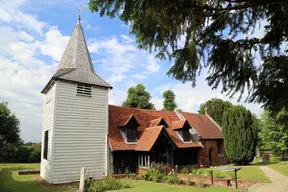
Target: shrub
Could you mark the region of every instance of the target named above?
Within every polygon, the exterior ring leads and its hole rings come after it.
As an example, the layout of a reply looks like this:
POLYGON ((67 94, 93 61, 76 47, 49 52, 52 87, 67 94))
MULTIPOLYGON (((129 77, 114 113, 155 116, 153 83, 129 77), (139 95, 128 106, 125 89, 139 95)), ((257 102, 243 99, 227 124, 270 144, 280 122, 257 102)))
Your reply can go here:
POLYGON ((156 171, 154 171, 152 175, 152 180, 157 183, 161 182, 164 177, 165 176, 161 173, 156 171))
POLYGON ((187 169, 186 167, 182 169, 181 172, 183 174, 189 174, 189 172, 188 167, 187 169))
POLYGON ((102 192, 115 190, 119 190, 123 188, 130 188, 129 184, 125 184, 125 185, 118 179, 110 177, 108 177, 103 180, 105 181, 96 181, 92 179, 87 180, 85 184, 85 192, 102 192))
POLYGON ((197 184, 189 178, 188 177, 186 184, 190 186, 197 184))
POLYGON ((171 171, 171 168, 169 164, 159 163, 155 163, 154 161, 151 165, 151 168, 156 171, 158 172, 166 175, 167 174, 171 171))
POLYGON ((146 181, 153 181, 153 172, 155 172, 151 169, 148 169, 145 173, 141 174, 142 179, 144 179, 146 181))
POLYGON ((171 174, 173 175, 168 175, 166 179, 166 181, 170 184, 179 184, 183 181, 175 174, 171 174))

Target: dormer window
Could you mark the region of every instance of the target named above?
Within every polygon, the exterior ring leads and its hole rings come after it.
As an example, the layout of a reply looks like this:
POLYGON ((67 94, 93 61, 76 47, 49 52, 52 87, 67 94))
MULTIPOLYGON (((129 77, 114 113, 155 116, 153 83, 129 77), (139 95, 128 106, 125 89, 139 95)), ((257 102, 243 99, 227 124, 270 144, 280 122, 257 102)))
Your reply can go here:
POLYGON ((92 88, 90 85, 81 84, 77 84, 77 95, 90 96, 91 96, 92 88))
POLYGON ((134 116, 135 115, 131 115, 127 117, 121 118, 118 124, 119 129, 122 136, 126 143, 134 143, 138 141, 138 132, 137 128, 139 127, 139 123, 138 122, 134 116))
POLYGON ((172 123, 172 127, 176 132, 177 130, 177 134, 183 142, 192 142, 190 138, 190 133, 189 131, 191 128, 190 124, 186 121, 188 120, 183 120, 179 121, 173 121, 172 123))
POLYGON ((191 142, 190 137, 189 129, 181 129, 183 130, 179 130, 179 134, 182 138, 184 142, 189 142, 190 140, 191 142))

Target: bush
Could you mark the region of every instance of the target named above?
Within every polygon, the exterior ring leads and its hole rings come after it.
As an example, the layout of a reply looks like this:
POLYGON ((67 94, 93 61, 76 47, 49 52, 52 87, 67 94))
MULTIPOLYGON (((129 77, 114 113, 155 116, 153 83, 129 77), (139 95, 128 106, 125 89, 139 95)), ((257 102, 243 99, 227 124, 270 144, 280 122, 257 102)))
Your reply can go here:
POLYGON ((183 181, 175 174, 171 174, 173 175, 168 175, 166 179, 166 181, 170 184, 179 184, 183 181))
POLYGON ((153 170, 152 169, 148 169, 145 173, 141 174, 142 179, 144 179, 146 181, 152 181, 153 179, 152 174, 153 176, 153 170))
POLYGON ((169 164, 159 163, 155 163, 154 161, 151 165, 151 168, 156 171, 158 172, 166 175, 167 174, 171 171, 171 168, 169 164))
POLYGON ((161 182, 162 180, 162 179, 166 176, 161 173, 156 171, 154 172, 153 172, 152 176, 152 180, 157 183, 161 182))
POLYGON ((129 184, 125 184, 125 186, 119 179, 111 178, 113 177, 108 177, 103 180, 105 181, 96 181, 92 179, 87 180, 85 186, 85 192, 103 192, 108 191, 119 190, 125 188, 130 188, 129 184))
POLYGON ((189 178, 188 177, 186 184, 190 186, 197 184, 189 178))
POLYGON ((182 169, 181 172, 183 174, 189 174, 189 172, 188 167, 187 169, 186 167, 182 169))

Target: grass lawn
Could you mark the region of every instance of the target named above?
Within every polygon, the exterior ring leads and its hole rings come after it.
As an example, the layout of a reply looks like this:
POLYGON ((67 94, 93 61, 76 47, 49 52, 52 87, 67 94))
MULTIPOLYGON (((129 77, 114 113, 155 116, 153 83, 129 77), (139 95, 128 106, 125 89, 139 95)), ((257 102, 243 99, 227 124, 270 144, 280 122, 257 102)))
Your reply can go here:
MULTIPOLYGON (((241 166, 241 170, 237 172, 237 177, 242 180, 249 180, 258 181, 267 182, 271 182, 270 180, 259 167, 255 166, 241 166)), ((231 174, 233 173, 234 175, 234 172, 224 172, 220 172, 220 175, 225 177, 228 178, 230 177, 231 179, 231 174)))
POLYGON ((288 161, 282 161, 280 157, 271 156, 270 158, 270 162, 265 164, 261 162, 261 158, 257 158, 256 160, 252 162, 252 164, 262 166, 267 166, 276 171, 277 171, 282 174, 286 176, 288 176, 288 161), (286 162, 287 165, 281 165, 280 162, 286 162))
MULTIPOLYGON (((49 191, 54 192, 70 192, 72 191, 62 186, 53 186, 45 189, 41 187, 39 183, 36 182, 38 175, 27 175, 17 176, 17 170, 23 170, 27 169, 32 170, 39 170, 39 164, 0 164, 0 169, 3 169, 0 173, 0 191, 3 192, 45 192, 49 191)), ((121 191, 130 192, 147 192, 145 191, 154 192, 179 192, 177 191, 186 192, 226 192, 241 191, 238 190, 220 187, 210 187, 202 189, 185 186, 179 186, 149 182, 143 181, 125 180, 123 181, 127 183, 133 188, 123 190, 121 191)))
POLYGON ((36 182, 36 177, 37 179, 38 175, 24 175, 18 176, 17 174, 17 170, 39 170, 40 168, 40 164, 0 164, 0 169, 3 169, 0 173, 0 191, 3 192, 44 192, 48 191, 59 192, 69 192, 69 190, 62 186, 57 186, 49 187, 49 189, 43 189, 40 185, 40 184, 36 182))
POLYGON ((288 176, 288 165, 274 164, 270 164, 272 165, 267 166, 275 170, 276 171, 277 171, 282 174, 286 176, 288 176))
POLYGON ((179 186, 166 184, 150 182, 141 180, 127 180, 129 181, 124 181, 129 184, 132 188, 128 189, 124 189, 120 191, 127 192, 136 192, 134 191, 141 192, 179 192, 177 191, 186 192, 237 192, 242 190, 230 189, 231 188, 216 187, 198 188, 186 186, 179 186))

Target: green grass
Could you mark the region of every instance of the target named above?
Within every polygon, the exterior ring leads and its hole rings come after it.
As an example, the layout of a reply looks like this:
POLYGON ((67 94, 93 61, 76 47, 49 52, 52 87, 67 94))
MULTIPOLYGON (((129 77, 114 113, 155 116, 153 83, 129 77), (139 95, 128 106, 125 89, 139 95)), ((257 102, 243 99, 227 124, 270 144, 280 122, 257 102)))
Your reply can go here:
MULTIPOLYGON (((270 180, 261 169, 257 166, 241 166, 241 170, 237 172, 237 175, 238 179, 245 180, 249 180, 265 182, 271 182, 270 180)), ((231 175, 234 175, 234 172, 220 172, 220 175, 226 178, 231 178, 231 175)))
MULTIPOLYGON (((241 180, 248 180, 264 182, 271 182, 270 180, 260 168, 259 166, 253 166, 249 165, 247 166, 240 166, 241 168, 242 169, 237 172, 237 178, 241 180)), ((234 171, 214 171, 214 178, 218 174, 219 177, 224 178, 230 179, 234 179, 234 171)), ((203 168, 202 171, 203 171, 201 175, 203 176, 204 175, 209 176, 210 174, 210 168, 203 168)))
POLYGON ((17 174, 17 170, 39 170, 40 168, 40 164, 0 164, 0 169, 3 169, 0 173, 0 191, 3 192, 44 192, 48 191, 59 192, 69 192, 69 190, 62 186, 53 186, 46 189, 43 189, 40 185, 40 184, 36 182, 37 177, 40 177, 37 175, 24 175, 18 176, 17 174))
POLYGON ((271 156, 270 158, 270 162, 265 164, 261 162, 261 158, 258 158, 252 162, 252 164, 262 166, 267 166, 272 169, 273 169, 278 172, 286 176, 288 176, 288 165, 288 161, 282 161, 281 158, 282 157, 271 156), (280 162, 287 162, 286 163, 287 165, 281 165, 280 162))
POLYGON ((134 191, 141 192, 179 192, 177 191, 186 192, 235 192, 237 191, 238 192, 242 190, 231 189, 229 188, 219 187, 215 187, 199 188, 187 186, 183 186, 179 185, 180 186, 158 183, 151 182, 140 180, 130 180, 128 181, 124 181, 129 184, 132 188, 120 190, 120 191, 127 192, 136 192, 134 191))
POLYGON ((282 174, 286 176, 288 176, 288 165, 274 164, 267 166, 270 167, 270 168, 275 170, 276 171, 277 171, 282 174))

